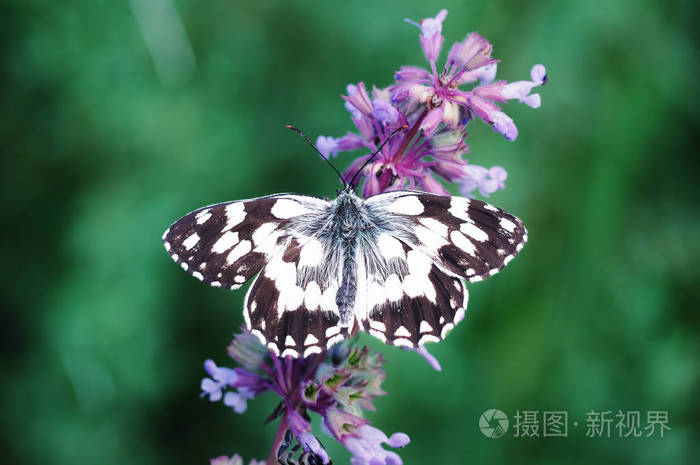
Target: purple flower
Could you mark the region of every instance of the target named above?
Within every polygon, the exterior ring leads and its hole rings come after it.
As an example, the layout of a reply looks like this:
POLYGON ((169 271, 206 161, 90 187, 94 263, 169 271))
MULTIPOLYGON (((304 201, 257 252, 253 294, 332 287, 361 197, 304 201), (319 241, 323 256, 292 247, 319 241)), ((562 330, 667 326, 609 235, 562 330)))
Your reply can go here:
MULTIPOLYGON (((225 456, 221 456, 214 458, 210 460, 210 465, 243 465, 243 460, 241 456, 235 453, 232 457, 225 456)), ((264 461, 260 461, 252 459, 248 465, 266 465, 264 461)))
POLYGON ((220 401, 222 397, 222 389, 226 387, 229 384, 234 384, 237 379, 236 371, 229 368, 219 368, 213 361, 208 359, 204 364, 205 369, 207 372, 213 379, 205 378, 201 381, 202 396, 208 395, 211 402, 220 401))
POLYGON ((364 425, 356 430, 356 435, 348 438, 344 441, 344 445, 353 455, 351 462, 352 465, 402 465, 402 460, 395 452, 385 450, 382 446, 383 442, 394 448, 399 448, 403 447, 411 441, 405 433, 396 433, 389 437, 381 431, 369 425, 364 425))
POLYGON ((460 156, 469 149, 464 141, 466 133, 462 128, 436 133, 431 139, 419 130, 422 122, 428 113, 424 111, 404 112, 389 101, 387 90, 374 88, 370 98, 363 83, 348 86, 352 93, 343 97, 351 108, 351 117, 359 133, 350 133, 338 139, 322 136, 317 139, 318 148, 325 154, 335 154, 339 151, 347 151, 363 148, 368 152, 356 159, 344 173, 344 177, 348 182, 377 148, 397 128, 410 125, 410 129, 399 132, 384 146, 371 163, 364 168, 360 178, 366 179, 361 193, 366 197, 392 189, 418 189, 443 195, 450 194, 436 178, 436 174, 450 181, 463 177, 461 169, 466 163, 460 156))
POLYGON ((500 189, 504 189, 505 185, 504 182, 507 177, 507 171, 499 166, 494 166, 489 169, 479 166, 470 164, 464 167, 464 176, 460 182, 460 192, 466 196, 471 196, 473 191, 478 188, 481 195, 487 197, 492 193, 500 189))
MULTIPOLYGON (((281 433, 289 429, 306 454, 313 454, 324 463, 328 463, 330 458, 318 439, 312 434, 309 412, 320 414, 325 430, 344 445, 350 441, 359 452, 362 445, 369 447, 365 432, 374 430, 361 429, 370 423, 363 416, 363 410, 373 410, 372 399, 386 393, 379 387, 385 377, 382 367, 384 361, 381 355, 366 348, 349 347, 345 344, 338 344, 327 354, 314 354, 302 359, 280 358, 263 346, 257 338, 244 329, 242 333, 235 335, 228 351, 232 358, 244 366, 235 369, 218 367, 212 360, 205 361, 205 368, 210 377, 202 381, 203 395, 207 395, 213 400, 219 400, 223 397, 224 404, 231 407, 238 413, 245 411, 248 401, 261 392, 272 391, 282 400, 270 419, 281 417, 280 428, 281 433)), ((284 434, 278 433, 279 441, 283 441, 284 434)))
POLYGON ((488 123, 509 140, 514 140, 517 136, 517 129, 511 119, 501 111, 497 104, 510 99, 516 99, 534 108, 540 105, 540 94, 529 94, 533 87, 539 86, 547 82, 544 65, 536 65, 531 72, 532 81, 520 81, 508 84, 504 81, 492 83, 496 73, 496 60, 491 57, 492 45, 475 31, 462 42, 455 43, 448 54, 447 62, 442 72, 438 73, 436 63, 443 40, 441 29, 447 13, 444 9, 434 18, 426 18, 418 25, 421 29, 420 43, 429 62, 431 71, 413 67, 401 67, 395 75, 397 83, 390 87, 392 101, 399 103, 409 102, 423 104, 428 113, 421 123, 421 128, 427 135, 431 135, 441 122, 453 129, 462 121, 471 119, 471 114, 475 114, 488 123), (481 83, 471 90, 462 90, 460 86, 478 81, 481 83))

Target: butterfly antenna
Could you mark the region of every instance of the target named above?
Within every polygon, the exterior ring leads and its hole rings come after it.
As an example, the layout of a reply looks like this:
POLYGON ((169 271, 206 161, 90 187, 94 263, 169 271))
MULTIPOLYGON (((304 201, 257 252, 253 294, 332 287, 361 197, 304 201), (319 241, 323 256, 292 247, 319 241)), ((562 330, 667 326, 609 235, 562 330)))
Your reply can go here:
POLYGON ((343 176, 338 170, 322 152, 318 149, 302 131, 295 127, 291 125, 286 125, 285 127, 296 132, 305 139, 306 142, 320 155, 322 159, 328 163, 338 176, 342 182, 345 188, 348 186, 343 176))
POLYGON ((353 187, 355 179, 359 173, 361 173, 364 168, 374 159, 385 145, 392 139, 394 135, 403 130, 408 128, 408 125, 403 125, 392 132, 382 143, 375 151, 355 173, 351 179, 349 185, 353 187))

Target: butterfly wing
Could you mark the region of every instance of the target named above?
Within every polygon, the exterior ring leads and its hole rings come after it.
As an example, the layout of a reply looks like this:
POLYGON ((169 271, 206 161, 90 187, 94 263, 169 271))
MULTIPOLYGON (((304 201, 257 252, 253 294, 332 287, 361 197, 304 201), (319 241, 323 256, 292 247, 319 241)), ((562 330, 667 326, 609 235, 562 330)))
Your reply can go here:
POLYGON ((340 325, 340 315, 336 301, 336 294, 340 285, 341 273, 339 248, 326 247, 318 235, 307 236, 295 231, 291 240, 287 243, 283 252, 274 256, 252 284, 246 296, 244 307, 244 315, 247 326, 264 344, 279 356, 305 357, 311 354, 321 352, 348 336, 348 328, 340 325))
POLYGON ((340 262, 335 249, 326 250, 316 235, 323 231, 329 217, 330 202, 313 197, 285 194, 247 200, 221 203, 193 211, 174 223, 163 235, 164 247, 182 268, 199 280, 216 287, 236 289, 257 274, 257 278, 248 291, 244 305, 244 318, 247 326, 263 343, 278 354, 298 356, 319 352, 346 336, 347 330, 337 326, 339 318, 334 294, 338 289, 340 262))
POLYGON ((318 198, 286 194, 216 204, 195 210, 173 223, 163 235, 164 246, 175 262, 194 277, 212 286, 236 289, 260 271, 267 261, 282 250, 289 237, 288 224, 296 217, 314 212, 325 207, 327 202, 318 198))
POLYGON ((365 302, 357 302, 356 312, 369 333, 390 344, 416 347, 427 342, 440 341, 463 318, 468 296, 463 280, 480 281, 500 271, 522 248, 527 238, 527 233, 520 220, 498 208, 477 200, 458 197, 448 197, 412 191, 397 191, 371 197, 366 202, 370 218, 382 218, 385 232, 379 235, 375 245, 376 252, 363 258, 362 280, 368 297, 365 302))

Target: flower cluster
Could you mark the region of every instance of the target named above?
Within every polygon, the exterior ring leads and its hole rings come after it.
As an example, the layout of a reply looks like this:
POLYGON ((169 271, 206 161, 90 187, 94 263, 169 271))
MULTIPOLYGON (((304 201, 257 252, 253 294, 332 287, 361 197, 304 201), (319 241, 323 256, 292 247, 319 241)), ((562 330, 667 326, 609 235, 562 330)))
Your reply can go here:
POLYGON ((317 139, 317 147, 325 156, 337 156, 338 152, 362 149, 368 152, 354 161, 343 175, 349 181, 393 131, 403 126, 409 129, 400 132, 385 145, 361 173, 365 181, 362 192, 365 197, 389 190, 410 188, 445 195, 450 195, 439 179, 458 184, 462 195, 471 196, 476 189, 484 197, 503 188, 507 173, 503 168, 496 166, 489 169, 468 163, 462 156, 467 153, 466 130, 468 123, 477 117, 490 125, 509 140, 515 140, 519 132, 512 119, 500 109, 499 104, 515 99, 533 108, 540 107, 540 95, 530 92, 547 81, 544 65, 535 65, 531 71, 531 79, 509 83, 495 80, 498 60, 492 57, 492 45, 476 32, 469 34, 464 41, 455 43, 451 48, 442 71, 438 72, 437 62, 443 42, 442 25, 448 12, 442 9, 436 17, 423 19, 420 23, 406 20, 420 28, 420 44, 431 69, 403 65, 395 75, 395 82, 385 89, 372 88, 371 96, 363 82, 348 85, 345 105, 358 131, 339 138, 322 136, 317 139))
MULTIPOLYGON (((301 448, 300 455, 324 464, 330 463, 330 458, 319 440, 311 433, 309 412, 320 415, 324 431, 345 446, 353 454, 352 465, 387 464, 401 464, 401 459, 395 452, 384 449, 382 443, 398 449, 409 442, 408 435, 396 433, 389 437, 369 423, 363 416, 363 410, 375 410, 371 400, 386 393, 379 388, 386 375, 381 369, 384 361, 379 353, 345 343, 338 344, 325 354, 315 354, 304 359, 279 358, 260 343, 248 330, 235 335, 227 353, 241 366, 234 368, 218 367, 211 359, 205 362, 204 367, 209 376, 201 381, 202 395, 213 401, 222 401, 239 414, 246 410, 246 401, 263 392, 272 391, 282 400, 267 421, 281 418, 278 433, 268 463, 297 452, 285 438, 289 429, 301 448)), ((213 464, 228 464, 230 459, 224 456, 213 460, 213 464)))

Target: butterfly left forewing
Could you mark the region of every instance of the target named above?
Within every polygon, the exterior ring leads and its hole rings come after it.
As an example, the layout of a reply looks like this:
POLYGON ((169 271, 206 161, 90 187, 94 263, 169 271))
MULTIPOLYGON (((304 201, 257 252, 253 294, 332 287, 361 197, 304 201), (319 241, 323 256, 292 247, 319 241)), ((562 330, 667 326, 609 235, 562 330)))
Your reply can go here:
POLYGON ((320 211, 329 203, 318 198, 288 194, 281 194, 247 200, 227 202, 198 209, 177 220, 163 235, 164 246, 173 259, 186 271, 199 280, 216 287, 236 289, 259 272, 266 263, 279 252, 290 239, 289 224, 298 217, 320 211))

